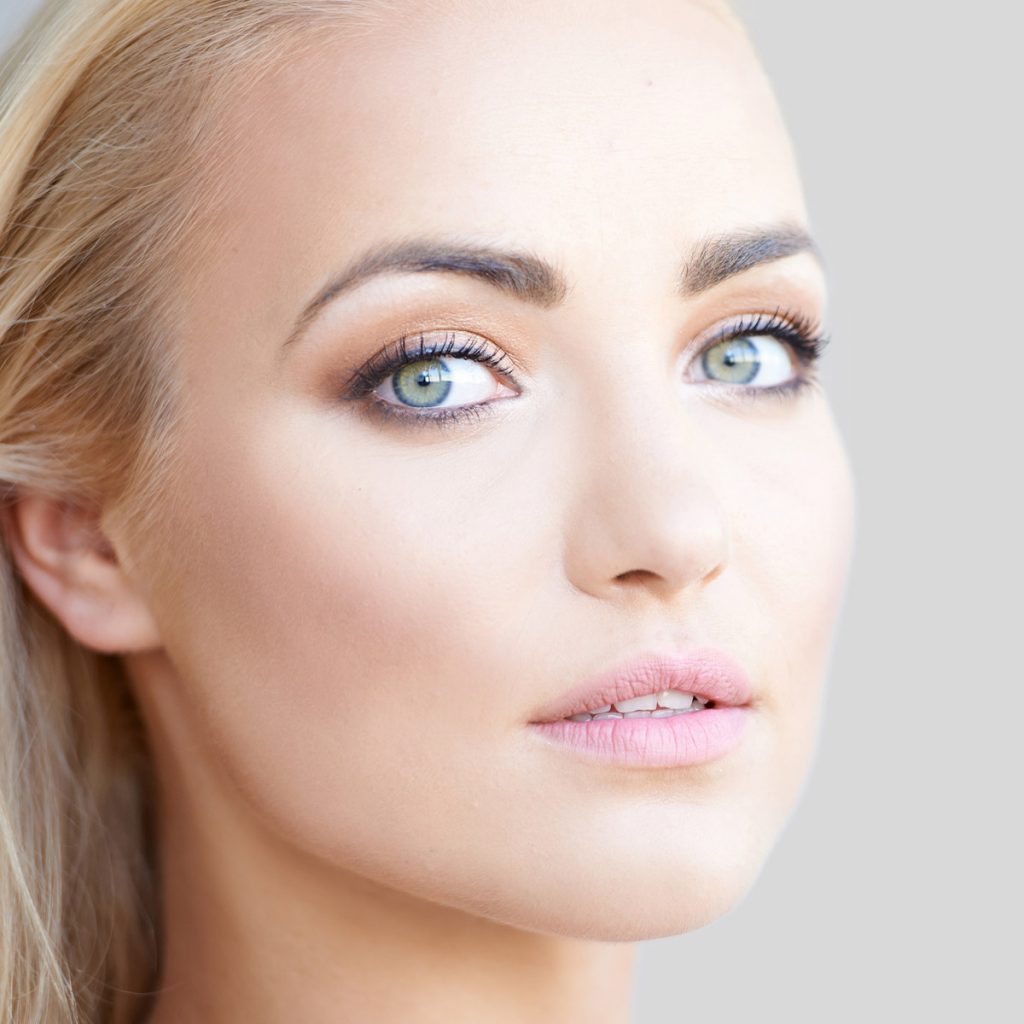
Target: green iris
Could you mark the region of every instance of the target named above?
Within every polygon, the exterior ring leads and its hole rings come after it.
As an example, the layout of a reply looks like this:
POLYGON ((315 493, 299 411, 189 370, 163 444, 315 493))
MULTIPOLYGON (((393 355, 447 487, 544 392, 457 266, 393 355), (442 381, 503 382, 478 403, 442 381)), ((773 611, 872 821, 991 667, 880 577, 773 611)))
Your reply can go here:
POLYGON ((406 364, 392 376, 393 387, 396 395, 403 401, 418 407, 430 407, 438 404, 446 398, 452 387, 452 378, 450 369, 443 359, 433 357, 406 364))
POLYGON ((706 350, 702 357, 702 364, 705 372, 709 378, 728 383, 745 384, 753 380, 761 367, 761 363, 756 346, 746 337, 736 337, 717 343, 706 350))

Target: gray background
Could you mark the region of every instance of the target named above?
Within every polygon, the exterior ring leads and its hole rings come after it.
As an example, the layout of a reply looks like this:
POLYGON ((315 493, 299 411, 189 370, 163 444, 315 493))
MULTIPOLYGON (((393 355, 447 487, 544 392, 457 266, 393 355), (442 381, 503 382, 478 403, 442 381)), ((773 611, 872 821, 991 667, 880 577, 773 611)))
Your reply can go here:
POLYGON ((1022 1021, 1019 869, 1020 767, 1016 756, 1024 675, 1015 641, 1023 608, 1019 531, 1021 332, 1019 157, 1021 84, 1007 70, 1018 65, 1019 5, 857 0, 735 0, 779 94, 801 160, 814 231, 826 253, 831 281, 833 342, 824 360, 825 380, 857 474, 859 521, 854 569, 834 653, 823 734, 806 793, 755 888, 737 910, 697 933, 641 945, 635 1004, 636 1023, 775 1021, 1022 1021))
MULTIPOLYGON (((815 233, 825 250, 832 282, 832 343, 824 362, 825 379, 859 484, 857 553, 828 683, 824 730, 804 796, 751 894, 729 915, 693 934, 639 945, 634 1024, 749 1021, 1007 1021, 1024 1019, 1017 968, 1020 957, 1019 763, 1015 757, 1024 675, 1015 641, 1023 607, 1018 531, 1020 463, 1019 180, 1020 82, 1010 78, 1020 26, 1016 5, 817 0, 736 0, 778 92, 801 158, 815 233)), ((0 44, 32 8, 25 0, 0 0, 0 44)))
POLYGON ((6 46, 13 39, 21 25, 30 15, 37 5, 27 0, 1 0, 0 5, 0 46, 6 46))

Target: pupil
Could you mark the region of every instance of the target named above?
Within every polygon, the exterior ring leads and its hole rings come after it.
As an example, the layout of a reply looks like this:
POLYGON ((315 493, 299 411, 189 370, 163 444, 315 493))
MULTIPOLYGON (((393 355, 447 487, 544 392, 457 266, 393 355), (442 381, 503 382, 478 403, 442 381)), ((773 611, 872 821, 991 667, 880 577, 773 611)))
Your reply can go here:
POLYGON ((706 351, 702 360, 705 372, 709 378, 727 383, 744 384, 751 382, 757 375, 761 367, 761 362, 756 345, 747 337, 737 337, 720 342, 706 351))
POLYGON ((443 359, 435 357, 430 359, 422 359, 404 366, 395 373, 392 379, 392 385, 397 396, 400 400, 414 407, 423 408, 438 405, 444 401, 453 386, 450 369, 443 359))

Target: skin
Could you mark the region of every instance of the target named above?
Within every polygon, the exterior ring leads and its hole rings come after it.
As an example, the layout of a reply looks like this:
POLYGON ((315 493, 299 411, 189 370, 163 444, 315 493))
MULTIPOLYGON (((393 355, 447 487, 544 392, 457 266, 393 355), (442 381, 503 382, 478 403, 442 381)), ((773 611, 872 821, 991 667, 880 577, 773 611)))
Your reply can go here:
POLYGON ((513 5, 454 4, 396 16, 358 39, 327 33, 318 48, 262 82, 230 113, 245 142, 228 156, 231 198, 207 212, 208 252, 181 288, 185 475, 175 481, 163 534, 131 546, 112 512, 97 521, 33 495, 16 506, 14 547, 23 576, 81 642, 123 654, 150 732, 158 770, 167 961, 152 1021, 624 1021, 628 1018, 633 941, 692 931, 730 910, 749 890, 796 802, 813 754, 828 656, 852 547, 855 489, 824 391, 742 403, 693 378, 697 341, 743 314, 785 311, 823 320, 826 279, 811 252, 753 267, 690 299, 676 294, 680 263, 707 235, 807 218, 796 166, 769 88, 741 32, 688 2, 526 2, 513 5), (642 651, 680 651, 699 643, 725 648, 745 666, 754 684, 753 715, 741 746, 717 761, 675 770, 595 765, 538 741, 526 723, 569 687, 642 651), (450 428, 381 422, 337 395, 344 374, 405 333, 448 328, 482 339, 527 367, 514 381, 481 367, 471 401, 502 401, 493 415, 450 428), (327 279, 372 245, 398 237, 450 235, 520 247, 556 263, 572 285, 561 305, 541 308, 455 273, 392 274, 372 279, 325 307, 299 343, 284 345, 298 315, 327 279))

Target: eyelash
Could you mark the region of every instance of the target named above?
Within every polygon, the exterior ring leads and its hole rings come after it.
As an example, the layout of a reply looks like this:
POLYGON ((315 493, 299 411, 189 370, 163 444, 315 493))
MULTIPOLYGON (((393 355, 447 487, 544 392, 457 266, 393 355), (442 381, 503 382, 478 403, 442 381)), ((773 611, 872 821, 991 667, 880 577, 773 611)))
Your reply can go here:
MULTIPOLYGON (((355 401, 368 400, 368 410, 385 421, 431 423, 440 427, 453 426, 489 415, 495 400, 424 413, 406 412, 394 404, 377 398, 373 393, 383 380, 406 364, 433 357, 468 358, 493 368, 514 381, 514 368, 507 356, 492 348, 482 340, 469 341, 457 332, 447 332, 444 342, 437 344, 424 341, 425 333, 403 337, 374 355, 362 366, 351 371, 349 383, 344 387, 344 398, 355 401), (418 337, 418 344, 408 344, 418 337)), ((761 313, 721 329, 703 345, 695 358, 724 341, 747 336, 770 336, 788 345, 804 370, 783 384, 762 387, 750 387, 713 381, 729 392, 731 397, 745 402, 766 399, 786 400, 808 389, 820 387, 817 363, 831 338, 821 333, 819 326, 800 314, 785 311, 780 307, 773 314, 761 313)))

